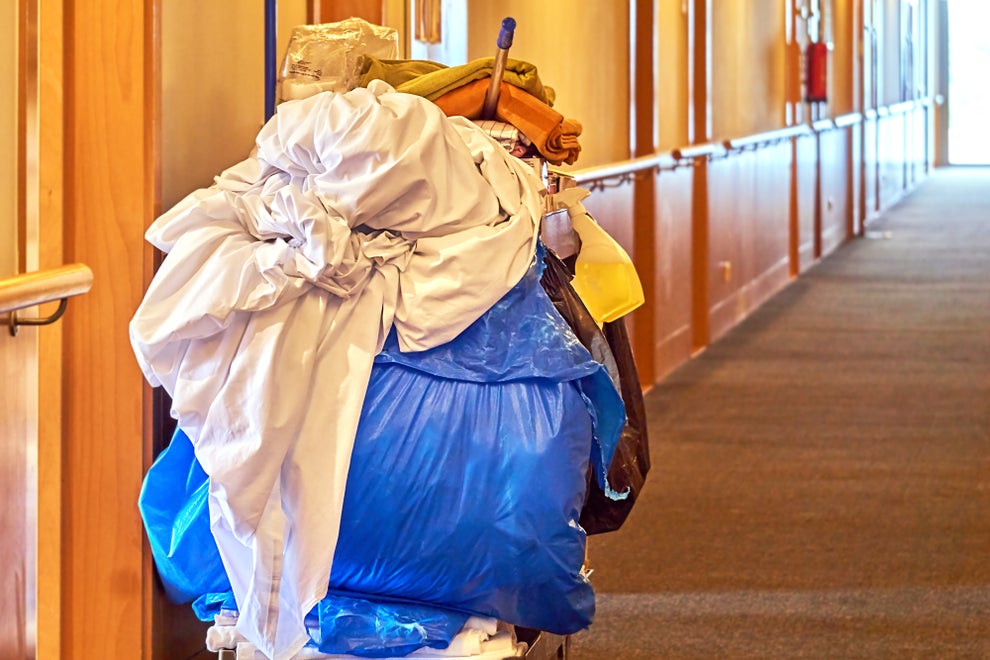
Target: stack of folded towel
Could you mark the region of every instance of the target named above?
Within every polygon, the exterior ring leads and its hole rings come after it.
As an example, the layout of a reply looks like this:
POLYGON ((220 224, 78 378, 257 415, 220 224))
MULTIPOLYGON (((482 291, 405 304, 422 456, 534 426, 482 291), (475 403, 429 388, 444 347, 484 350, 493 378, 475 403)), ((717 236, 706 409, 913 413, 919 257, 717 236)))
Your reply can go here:
POLYGON ((568 119, 552 108, 555 92, 540 81, 536 67, 520 60, 508 59, 502 81, 495 117, 482 117, 482 109, 492 73, 494 58, 482 58, 460 66, 448 67, 439 63, 420 60, 385 60, 365 55, 362 65, 361 86, 375 79, 385 80, 398 91, 422 96, 433 101, 449 116, 462 116, 472 119, 496 119, 513 125, 533 144, 543 158, 553 164, 574 164, 581 150, 578 140, 583 128, 576 120, 568 119))

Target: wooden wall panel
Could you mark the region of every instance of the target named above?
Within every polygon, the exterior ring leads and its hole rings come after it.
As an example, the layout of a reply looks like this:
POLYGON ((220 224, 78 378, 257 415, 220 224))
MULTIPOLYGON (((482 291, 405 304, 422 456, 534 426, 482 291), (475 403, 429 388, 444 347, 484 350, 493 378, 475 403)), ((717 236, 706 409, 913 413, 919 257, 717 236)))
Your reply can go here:
POLYGON ((681 147, 689 143, 688 130, 690 103, 688 85, 688 28, 686 12, 682 11, 682 3, 660 2, 656 6, 658 38, 655 88, 658 92, 656 101, 658 121, 658 148, 665 151, 681 147))
POLYGON ((847 128, 847 137, 849 154, 848 175, 849 198, 848 202, 851 222, 850 233, 854 236, 862 235, 864 227, 863 221, 862 206, 863 185, 862 176, 863 165, 862 160, 862 123, 855 123, 847 128))
POLYGON ((35 657, 34 608, 29 606, 28 594, 34 590, 34 536, 36 532, 35 510, 32 502, 36 485, 30 473, 36 466, 34 448, 37 437, 36 378, 37 360, 37 328, 23 328, 16 338, 10 336, 5 326, 0 326, 0 440, 0 548, 3 558, 0 567, 0 658, 18 659, 35 657))
POLYGON ((709 206, 710 210, 709 239, 710 248, 708 269, 711 341, 716 339, 736 324, 787 283, 789 276, 789 253, 791 150, 789 143, 782 143, 751 152, 744 152, 710 163, 709 206))
POLYGON ((900 199, 905 191, 904 173, 907 150, 905 144, 905 114, 898 113, 887 116, 881 115, 878 121, 878 129, 879 141, 878 151, 879 161, 878 210, 886 210, 900 199))
POLYGON ((879 206, 878 183, 879 185, 878 120, 875 116, 867 116, 864 120, 862 128, 863 198, 863 214, 864 224, 867 224, 874 219, 878 212, 879 206))
POLYGON ((692 222, 692 168, 679 168, 674 171, 662 171, 657 182, 655 251, 656 265, 654 336, 654 378, 658 381, 678 366, 689 359, 693 351, 691 330, 692 316, 692 222))
POLYGON ((905 11, 907 3, 902 0, 879 0, 878 5, 878 19, 881 23, 879 32, 878 55, 881 60, 878 83, 880 95, 880 105, 886 105, 896 103, 902 100, 902 88, 903 64, 901 55, 906 41, 902 32, 902 11, 905 11))
POLYGON ((794 140, 795 175, 796 179, 795 191, 797 195, 797 212, 796 235, 798 264, 797 273, 803 273, 817 261, 816 208, 817 162, 817 144, 814 136, 802 136, 794 140))
POLYGON ((926 107, 919 107, 909 115, 912 152, 910 163, 911 170, 908 185, 912 187, 923 180, 927 174, 926 161, 928 134, 925 129, 928 114, 926 107))
POLYGON ((785 123, 786 92, 785 88, 786 58, 785 25, 786 13, 780 0, 742 0, 712 3, 711 48, 711 91, 713 138, 730 139, 783 127, 785 123))
POLYGON ((23 48, 19 34, 20 11, 19 2, 7 2, 0 5, 0 277, 13 275, 23 271, 21 249, 22 199, 19 193, 19 169, 23 161, 23 145, 20 139, 20 130, 25 110, 19 91, 24 77, 21 52, 23 48))
MULTIPOLYGON (((26 377, 36 365, 37 349, 36 330, 15 338, 11 337, 6 326, 0 325, 0 467, 0 563, 0 658, 17 658, 33 657, 33 639, 29 640, 28 613, 27 609, 33 529, 28 523, 29 486, 27 470, 28 450, 37 440, 34 424, 36 395, 26 377)), ((13 276, 23 271, 23 199, 19 172, 23 165, 24 145, 20 135, 25 112, 22 93, 24 77, 22 2, 8 2, 0 6, 0 184, 0 278, 13 276)))
POLYGON ((225 0, 203 3, 196 0, 167 0, 161 8, 161 91, 163 148, 161 155, 162 207, 170 208, 195 189, 210 186, 217 174, 247 157, 254 145, 255 138, 264 121, 264 7, 262 2, 243 3, 236 0, 225 0))
POLYGON ((820 204, 820 257, 827 256, 849 238, 849 230, 851 223, 849 201, 848 161, 849 157, 847 131, 838 129, 824 132, 819 135, 821 191, 820 204))
POLYGON ((834 12, 832 19, 832 39, 834 44, 829 65, 829 97, 828 108, 831 115, 840 115, 854 111, 859 81, 857 69, 858 41, 861 33, 856 12, 856 2, 828 0, 828 4, 834 12))
POLYGON ((921 107, 908 113, 905 118, 907 132, 906 141, 907 152, 904 164, 904 186, 912 189, 921 177, 921 166, 925 145, 925 133, 921 118, 924 114, 921 107))
POLYGON ((571 0, 503 0, 499 2, 469 2, 468 7, 468 60, 493 56, 501 22, 506 15, 515 18, 517 26, 510 56, 530 62, 537 66, 542 81, 556 91, 555 108, 566 117, 578 120, 584 128, 580 141, 582 152, 574 167, 583 169, 620 161, 630 158, 630 84, 629 3, 610 0, 584 0, 577 4, 571 0))
POLYGON ((651 218, 654 224, 655 262, 653 269, 637 260, 636 255, 644 253, 634 226, 635 208, 634 190, 630 184, 596 190, 584 203, 589 212, 632 256, 648 297, 653 309, 641 308, 627 319, 641 372, 647 371, 641 361, 652 353, 652 382, 658 381, 674 368, 690 358, 692 351, 691 323, 692 271, 691 251, 692 241, 692 168, 680 168, 675 171, 663 171, 656 179, 657 192, 654 212, 651 218), (635 339, 644 335, 654 345, 648 350, 635 339), (654 279, 652 288, 648 279, 652 274, 654 279))
POLYGON ((756 200, 751 252, 752 269, 751 274, 753 280, 766 279, 773 280, 760 286, 764 290, 752 293, 753 308, 761 303, 781 286, 781 275, 786 269, 788 257, 789 205, 788 186, 791 174, 791 151, 789 143, 777 143, 758 150, 754 154, 754 188, 749 192, 756 200))
MULTIPOLYGON (((643 266, 641 273, 644 302, 637 318, 633 341, 640 358, 639 377, 642 385, 651 387, 654 382, 656 295, 656 177, 652 170, 642 172, 633 178, 634 262, 643 266)), ((631 43, 637 46, 633 48, 630 63, 632 76, 630 96, 631 136, 631 157, 653 156, 656 151, 656 102, 654 41, 655 35, 654 2, 650 0, 638 0, 631 10, 635 17, 630 36, 631 43)))
POLYGON ((384 0, 312 0, 312 22, 319 23, 337 22, 352 17, 358 17, 378 25, 383 23, 384 0))
POLYGON ((708 259, 704 265, 707 278, 707 293, 709 324, 709 342, 714 341, 744 314, 743 310, 723 309, 733 302, 742 274, 739 242, 752 231, 753 201, 751 195, 743 194, 748 157, 739 156, 708 163, 708 204, 709 212, 708 235, 708 259), (713 316, 719 316, 720 323, 716 321, 713 316))
POLYGON ((633 217, 633 189, 631 185, 622 185, 614 187, 607 187, 603 189, 595 189, 592 193, 583 203, 589 214, 631 255, 635 252, 633 217))
POLYGON ((143 294, 150 258, 142 236, 154 213, 156 172, 151 152, 156 125, 153 45, 153 0, 66 0, 66 109, 65 256, 68 261, 87 263, 95 273, 92 291, 77 301, 64 319, 64 381, 63 618, 62 659, 69 660, 104 658, 151 657, 145 621, 150 590, 150 560, 136 503, 150 448, 144 433, 144 382, 129 344, 128 323, 143 294))
MULTIPOLYGON (((63 0, 30 0, 22 3, 26 10, 25 22, 29 49, 34 59, 29 62, 27 75, 31 82, 25 102, 29 109, 24 136, 29 166, 25 168, 24 192, 27 212, 26 224, 35 224, 37 269, 43 270, 61 267, 66 263, 63 255, 64 137, 63 89, 64 77, 63 0)), ((38 332, 38 399, 44 402, 44 412, 38 416, 37 479, 42 486, 37 491, 37 518, 44 523, 37 527, 37 659, 42 660, 61 660, 62 527, 59 523, 62 514, 63 348, 63 323, 56 323, 38 332)), ((44 314, 52 308, 46 305, 44 314)))

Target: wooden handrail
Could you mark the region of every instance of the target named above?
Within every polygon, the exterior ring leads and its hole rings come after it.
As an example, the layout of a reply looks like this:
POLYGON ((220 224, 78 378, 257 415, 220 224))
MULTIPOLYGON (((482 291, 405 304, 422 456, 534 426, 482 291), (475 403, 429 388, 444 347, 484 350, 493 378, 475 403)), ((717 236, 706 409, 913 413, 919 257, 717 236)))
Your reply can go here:
POLYGON ((926 102, 940 103, 942 99, 937 96, 932 99, 927 98, 922 101, 907 101, 823 119, 741 137, 681 147, 667 152, 648 155, 625 161, 573 171, 568 173, 579 185, 592 184, 618 178, 623 183, 636 174, 645 170, 674 170, 686 160, 723 156, 730 152, 761 148, 791 139, 844 128, 881 117, 908 112, 926 102))
POLYGON ((888 108, 889 114, 901 114, 909 112, 915 109, 919 104, 913 100, 909 100, 889 105, 888 108))
POLYGON ((834 118, 834 123, 837 128, 843 128, 857 124, 863 121, 862 113, 856 112, 847 114, 841 115, 834 118))
POLYGON ((570 172, 569 174, 578 184, 582 184, 616 178, 624 178, 641 171, 653 169, 676 169, 677 161, 668 153, 661 153, 636 158, 631 160, 570 172))
POLYGON ((724 154, 725 148, 723 144, 714 142, 686 146, 672 151, 671 154, 677 161, 690 159, 707 158, 724 154))
POLYGON ((800 124, 779 129, 773 130, 738 138, 728 139, 723 142, 723 146, 728 150, 740 150, 765 146, 785 141, 797 137, 810 134, 808 126, 804 124, 800 124))
POLYGON ((834 121, 830 118, 826 118, 814 121, 811 125, 813 131, 817 133, 826 132, 836 128, 834 121))
POLYGON ((41 271, 37 271, 0 279, 0 314, 4 314, 25 308, 86 293, 91 288, 93 281, 93 274, 90 268, 83 264, 72 264, 57 268, 41 271))

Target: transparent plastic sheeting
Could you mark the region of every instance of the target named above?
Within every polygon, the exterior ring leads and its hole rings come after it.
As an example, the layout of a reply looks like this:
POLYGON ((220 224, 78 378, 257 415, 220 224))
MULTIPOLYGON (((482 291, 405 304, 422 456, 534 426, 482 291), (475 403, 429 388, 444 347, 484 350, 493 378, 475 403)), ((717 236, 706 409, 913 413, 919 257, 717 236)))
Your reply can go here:
POLYGON ((361 74, 361 57, 366 54, 385 59, 398 58, 398 33, 395 29, 372 24, 359 18, 350 18, 339 22, 310 25, 300 25, 293 28, 277 81, 277 101, 306 98, 323 91, 345 92, 357 87, 361 74))
MULTIPOLYGON (((361 416, 347 480, 340 533, 331 572, 329 596, 313 612, 320 620, 321 651, 380 657, 395 655, 395 647, 445 646, 468 614, 493 617, 517 625, 568 635, 589 626, 594 612, 594 592, 582 571, 586 536, 578 521, 586 490, 589 459, 601 486, 625 419, 623 404, 608 375, 579 342, 540 287, 541 259, 514 289, 452 342, 417 353, 401 353, 393 333, 376 359, 361 416), (397 634, 398 622, 420 618, 431 621, 430 635, 418 642, 397 634), (346 627, 339 618, 346 611, 346 627)), ((171 598, 179 603, 198 598, 197 614, 208 620, 222 608, 236 608, 210 529, 206 476, 196 462, 190 443, 180 429, 148 473, 139 502, 159 572, 171 598)))

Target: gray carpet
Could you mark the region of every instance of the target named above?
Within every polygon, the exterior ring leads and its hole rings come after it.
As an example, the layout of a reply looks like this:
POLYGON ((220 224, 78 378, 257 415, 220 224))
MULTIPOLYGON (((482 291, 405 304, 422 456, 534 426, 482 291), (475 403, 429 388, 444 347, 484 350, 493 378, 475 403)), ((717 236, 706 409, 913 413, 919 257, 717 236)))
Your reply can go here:
POLYGON ((662 658, 990 658, 990 168, 940 169, 872 226, 869 237, 853 240, 800 278, 701 355, 672 374, 646 396, 654 465, 642 498, 621 531, 590 538, 589 555, 599 605, 594 625, 571 638, 571 660, 662 658))

